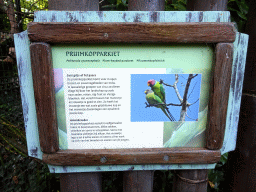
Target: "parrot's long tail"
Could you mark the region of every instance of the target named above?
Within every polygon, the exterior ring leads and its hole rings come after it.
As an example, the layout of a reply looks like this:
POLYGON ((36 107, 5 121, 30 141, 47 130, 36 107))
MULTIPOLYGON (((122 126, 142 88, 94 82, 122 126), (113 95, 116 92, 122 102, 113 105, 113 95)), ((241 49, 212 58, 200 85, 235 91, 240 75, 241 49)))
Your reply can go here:
POLYGON ((167 107, 166 108, 161 108, 162 111, 165 113, 165 115, 170 119, 170 121, 175 121, 174 117, 172 115, 169 111, 167 107), (170 113, 168 114, 168 113, 170 113), (167 112, 168 112, 168 113, 167 112))
POLYGON ((176 121, 172 114, 170 112, 168 108, 166 106, 166 111, 167 111, 169 115, 172 120, 172 121, 176 121))

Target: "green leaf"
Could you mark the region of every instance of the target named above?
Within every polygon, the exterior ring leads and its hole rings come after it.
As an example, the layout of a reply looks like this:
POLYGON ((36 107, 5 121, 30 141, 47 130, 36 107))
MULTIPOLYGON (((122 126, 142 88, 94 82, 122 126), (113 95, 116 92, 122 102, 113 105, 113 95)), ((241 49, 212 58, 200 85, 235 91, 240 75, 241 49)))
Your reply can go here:
POLYGON ((186 7, 184 5, 178 4, 171 4, 174 8, 176 10, 182 11, 186 11, 186 7))
POLYGON ((239 17, 245 20, 247 20, 247 18, 243 13, 239 12, 236 13, 240 16, 239 17))
POLYGON ((237 12, 239 11, 233 8, 229 7, 228 8, 229 11, 233 11, 237 12))
POLYGON ((239 8, 240 12, 242 12, 246 14, 248 13, 248 9, 249 9, 247 5, 238 1, 239 0, 236 0, 237 4, 237 5, 239 8))
POLYGON ((128 7, 128 6, 129 5, 125 4, 122 3, 118 5, 116 9, 119 11, 127 11, 128 7))
MULTIPOLYGON (((207 119, 207 114, 208 108, 207 106, 204 110, 199 113, 199 116, 198 121, 194 122, 184 122, 181 124, 179 126, 176 131, 174 131, 171 137, 164 145, 164 147, 181 147, 185 146, 188 142, 196 136, 205 131, 206 127, 207 119)), ((166 123, 165 126, 167 125, 166 123)))
POLYGON ((117 0, 107 0, 109 4, 115 5, 114 4, 116 5, 117 4, 117 0))

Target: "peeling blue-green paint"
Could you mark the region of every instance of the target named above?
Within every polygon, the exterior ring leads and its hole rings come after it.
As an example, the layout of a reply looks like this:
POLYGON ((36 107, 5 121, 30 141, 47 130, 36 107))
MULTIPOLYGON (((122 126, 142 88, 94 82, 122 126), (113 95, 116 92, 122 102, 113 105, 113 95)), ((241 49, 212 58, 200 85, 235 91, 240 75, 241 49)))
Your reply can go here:
POLYGON ((26 134, 28 151, 28 155, 42 160, 42 154, 41 150, 37 150, 36 154, 34 149, 40 149, 38 129, 36 113, 34 93, 33 87, 33 83, 31 67, 30 52, 29 48, 30 42, 28 36, 27 31, 14 35, 15 46, 17 58, 17 63, 19 76, 21 95, 22 104, 23 108, 24 123, 26 128, 26 134))

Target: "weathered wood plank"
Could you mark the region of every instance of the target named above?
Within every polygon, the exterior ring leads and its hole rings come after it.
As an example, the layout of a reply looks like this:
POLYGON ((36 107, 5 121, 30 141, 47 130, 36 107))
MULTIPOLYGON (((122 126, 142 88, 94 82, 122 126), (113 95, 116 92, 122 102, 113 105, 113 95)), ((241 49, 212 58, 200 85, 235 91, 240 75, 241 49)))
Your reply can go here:
POLYGON ((213 150, 219 149, 222 147, 225 131, 227 111, 230 85, 232 69, 233 55, 233 44, 225 43, 219 43, 216 47, 216 62, 214 67, 214 71, 212 79, 212 85, 210 93, 209 109, 208 116, 208 125, 206 133, 206 148, 213 150))
POLYGON ((235 150, 237 134, 237 126, 238 128, 240 110, 242 93, 245 67, 247 48, 248 42, 248 38, 249 36, 245 34, 237 33, 236 41, 234 43, 234 47, 232 71, 231 82, 230 86, 229 101, 227 115, 226 123, 225 134, 223 145, 221 149, 221 153, 223 154, 227 152, 235 150))
POLYGON ((115 43, 119 42, 132 43, 207 43, 230 42, 235 41, 236 31, 233 23, 30 23, 28 26, 28 35, 31 41, 36 42, 61 43, 115 43))
POLYGON ((30 43, 28 38, 27 31, 23 31, 25 32, 19 33, 14 35, 15 46, 17 62, 17 65, 19 77, 20 90, 22 103, 24 122, 25 129, 27 141, 28 155, 35 158, 42 159, 42 153, 40 149, 39 141, 38 128, 36 117, 35 99, 34 97, 33 82, 30 55, 30 51, 29 47, 30 43))
POLYGON ((135 23, 141 22, 145 23, 146 22, 230 22, 230 11, 214 11, 216 12, 210 11, 96 11, 38 11, 34 13, 34 22, 137 22, 135 23))
POLYGON ((41 150, 45 153, 53 153, 59 150, 58 135, 57 118, 56 113, 54 88, 52 63, 51 50, 50 45, 45 43, 33 43, 30 45, 31 59, 31 65, 33 77, 33 82, 35 98, 36 106, 37 118, 39 135, 40 143, 41 150))
POLYGON ((83 165, 106 165, 137 164, 167 164, 173 163, 178 164, 189 163, 193 164, 194 163, 200 164, 215 163, 220 160, 220 150, 208 150, 204 148, 146 148, 142 149, 120 149, 88 150, 60 150, 56 153, 52 154, 43 154, 43 161, 48 164, 55 165, 62 165, 66 166, 70 165, 74 165, 78 166, 83 165))

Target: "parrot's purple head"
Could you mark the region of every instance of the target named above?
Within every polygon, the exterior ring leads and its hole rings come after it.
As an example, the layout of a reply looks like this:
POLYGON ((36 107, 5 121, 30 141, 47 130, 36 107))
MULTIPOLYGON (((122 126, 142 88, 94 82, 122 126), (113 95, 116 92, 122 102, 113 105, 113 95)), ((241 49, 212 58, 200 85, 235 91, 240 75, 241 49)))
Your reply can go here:
POLYGON ((151 80, 150 80, 147 82, 148 86, 152 87, 153 86, 155 85, 155 80, 153 79, 151 80))

